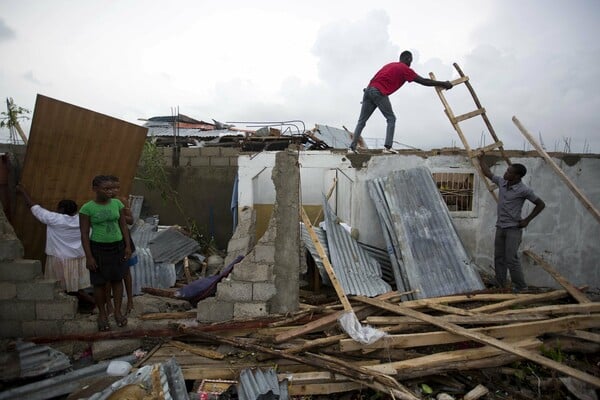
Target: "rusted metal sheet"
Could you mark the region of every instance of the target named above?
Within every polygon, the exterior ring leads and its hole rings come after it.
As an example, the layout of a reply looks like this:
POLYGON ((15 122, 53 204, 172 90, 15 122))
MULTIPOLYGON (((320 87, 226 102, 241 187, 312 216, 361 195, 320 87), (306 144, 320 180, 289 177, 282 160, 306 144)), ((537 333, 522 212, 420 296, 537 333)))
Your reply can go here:
MULTIPOLYGON (((80 205, 94 197, 91 182, 94 176, 103 174, 119 176, 121 185, 121 196, 129 194, 146 137, 147 128, 130 123, 38 94, 36 101, 22 175, 20 181, 30 194, 33 200, 47 209, 54 210, 61 199, 73 199, 80 205)), ((16 204, 13 222, 16 233, 24 245, 26 258, 42 260, 45 240, 45 227, 35 220, 19 196, 16 204)))

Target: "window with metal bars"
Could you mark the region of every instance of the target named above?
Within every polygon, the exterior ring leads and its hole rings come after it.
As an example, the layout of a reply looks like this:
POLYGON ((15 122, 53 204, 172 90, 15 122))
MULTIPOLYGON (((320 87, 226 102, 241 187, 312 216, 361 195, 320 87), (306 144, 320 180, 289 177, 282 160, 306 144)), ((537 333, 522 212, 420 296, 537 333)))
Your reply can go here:
POLYGON ((438 188, 444 200, 448 207, 449 211, 473 211, 474 183, 474 173, 468 173, 436 172, 432 174, 438 188))

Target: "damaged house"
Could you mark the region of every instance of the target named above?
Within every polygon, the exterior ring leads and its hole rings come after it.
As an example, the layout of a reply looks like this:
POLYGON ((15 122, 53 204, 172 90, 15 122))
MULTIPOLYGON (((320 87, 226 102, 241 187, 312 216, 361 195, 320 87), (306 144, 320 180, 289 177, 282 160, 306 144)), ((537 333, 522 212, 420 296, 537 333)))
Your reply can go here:
MULTIPOLYGON (((571 190, 540 152, 486 150, 486 160, 497 175, 505 171, 505 158, 524 164, 529 171, 524 180, 546 203, 546 209, 525 231, 522 244, 525 279, 532 289, 520 295, 490 288, 496 202, 472 161, 471 150, 447 149, 426 151, 408 150, 387 156, 374 149, 351 155, 344 150, 351 138, 345 130, 317 126, 309 135, 311 141, 287 142, 284 150, 243 152, 239 145, 165 146, 163 159, 175 191, 181 195, 185 209, 202 209, 196 220, 207 225, 226 252, 214 294, 191 305, 174 294, 192 283, 188 281, 155 292, 151 303, 136 298, 140 304, 128 327, 95 333, 92 320, 80 325, 73 304, 62 298, 33 298, 31 284, 40 278, 41 264, 18 251, 22 237, 17 238, 6 220, 3 225, 2 258, 2 336, 19 337, 41 345, 49 342, 70 354, 90 342, 95 362, 133 353, 136 348, 145 346, 149 353, 136 360, 129 358, 135 373, 113 378, 114 388, 70 385, 67 392, 100 398, 143 381, 149 394, 160 380, 172 398, 189 398, 183 381, 194 382, 193 394, 220 394, 235 387, 240 398, 315 396, 334 396, 340 392, 372 390, 393 398, 415 399, 444 394, 467 399, 515 398, 519 393, 536 398, 529 381, 516 390, 513 383, 524 373, 512 364, 521 359, 545 369, 538 377, 545 393, 593 393, 600 385, 597 362, 600 326, 598 292, 600 277, 598 268, 600 227, 594 213, 600 201, 600 159, 599 155, 551 154, 551 159, 577 190, 571 190), (366 333, 368 325, 381 333, 376 341, 357 339, 352 332, 366 333), (549 356, 549 348, 576 354, 576 362, 549 356), (356 318, 352 329, 337 322, 348 313, 356 318), (328 142, 326 150, 306 150, 309 145, 328 142), (40 320, 50 310, 55 318, 40 320), (168 309, 157 306, 160 302, 173 305, 168 309), (109 350, 122 346, 121 355, 109 350), (593 205, 580 201, 581 195, 593 205)), ((162 243, 145 242, 149 257, 174 264, 199 249, 170 231, 162 243), (163 243, 180 243, 177 250, 163 243)), ((132 181, 132 192, 143 197, 147 214, 177 224, 172 205, 161 203, 157 194, 132 181)), ((21 387, 4 392, 37 399, 36 389, 21 387)), ((106 377, 103 370, 85 375, 91 381, 106 377)), ((31 345, 19 345, 11 354, 31 352, 31 345)), ((146 236, 146 225, 138 232, 140 243, 146 236)), ((55 296, 51 284, 47 294, 55 296)))

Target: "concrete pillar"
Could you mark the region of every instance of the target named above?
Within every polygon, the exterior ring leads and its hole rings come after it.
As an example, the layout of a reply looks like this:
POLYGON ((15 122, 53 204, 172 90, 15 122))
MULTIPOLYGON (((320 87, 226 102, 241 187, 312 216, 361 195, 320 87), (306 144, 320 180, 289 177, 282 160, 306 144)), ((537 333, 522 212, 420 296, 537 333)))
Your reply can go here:
POLYGON ((289 150, 277 152, 272 177, 276 191, 276 199, 273 214, 276 224, 276 232, 274 262, 274 269, 276 294, 270 301, 270 313, 285 313, 297 310, 299 306, 299 275, 300 257, 299 253, 300 245, 299 220, 299 193, 300 177, 297 152, 289 150))

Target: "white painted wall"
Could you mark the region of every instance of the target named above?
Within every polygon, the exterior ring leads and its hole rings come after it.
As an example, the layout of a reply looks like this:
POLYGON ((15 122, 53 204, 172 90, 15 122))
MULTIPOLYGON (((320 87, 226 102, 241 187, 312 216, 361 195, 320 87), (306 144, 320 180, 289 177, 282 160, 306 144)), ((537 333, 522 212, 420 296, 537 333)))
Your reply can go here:
MULTIPOLYGON (((344 153, 332 153, 321 151, 309 151, 300 153, 302 203, 312 205, 321 204, 322 194, 327 193, 335 176, 338 180, 335 192, 330 201, 340 218, 358 229, 361 241, 383 248, 385 245, 375 210, 367 190, 366 180, 387 175, 392 171, 426 165, 432 172, 473 172, 476 176, 474 211, 470 213, 451 213, 458 232, 467 250, 479 265, 492 265, 496 212, 496 203, 476 173, 465 155, 386 155, 374 155, 360 168, 354 168, 344 153)), ((526 165, 528 173, 524 180, 546 203, 546 208, 529 226, 524 233, 522 249, 529 249, 542 256, 574 284, 600 288, 600 225, 584 207, 542 158, 529 155, 518 157, 511 155, 511 160, 526 165)), ((276 152, 262 152, 253 157, 242 155, 239 159, 239 207, 273 203, 275 195, 271 174, 276 152)), ((593 203, 596 208, 600 208, 600 156, 576 159, 569 165, 555 158, 565 173, 593 203)), ((526 279, 529 285, 558 287, 553 279, 538 266, 533 266, 529 260, 522 258, 526 279)), ((493 173, 502 175, 507 167, 504 163, 492 166, 493 173)), ((524 208, 524 215, 532 210, 533 205, 529 203, 524 208)))

